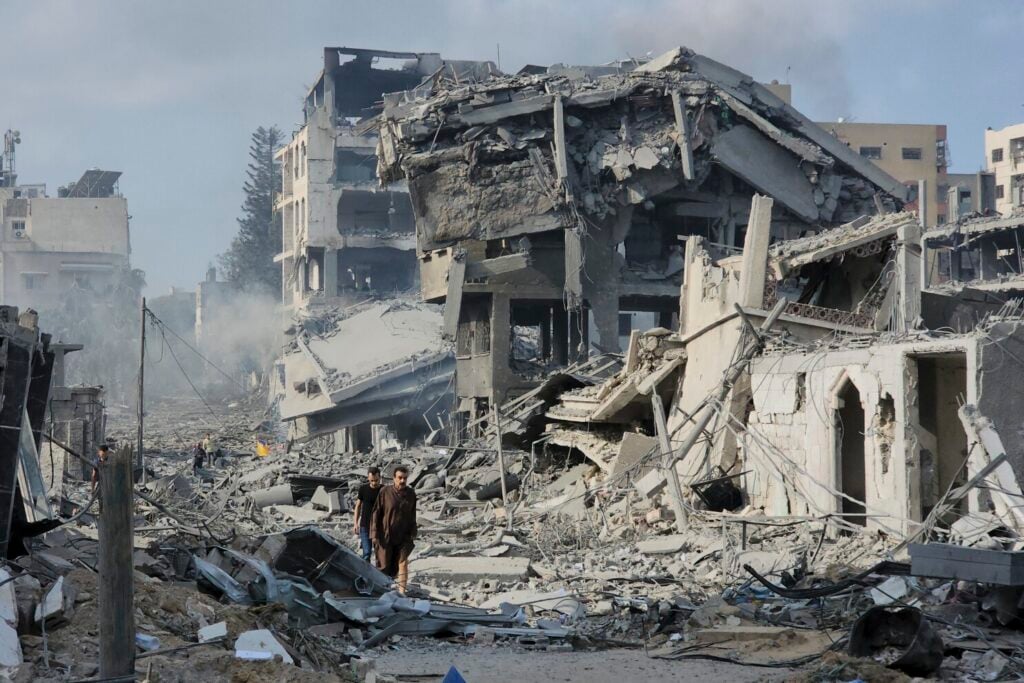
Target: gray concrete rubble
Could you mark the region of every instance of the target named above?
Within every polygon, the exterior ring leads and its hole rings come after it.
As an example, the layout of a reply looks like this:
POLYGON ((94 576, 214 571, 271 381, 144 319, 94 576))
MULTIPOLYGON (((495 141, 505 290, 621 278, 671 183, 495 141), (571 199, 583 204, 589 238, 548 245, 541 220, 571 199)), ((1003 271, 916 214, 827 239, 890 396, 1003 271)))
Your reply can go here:
MULTIPOLYGON (((279 156, 286 177, 276 208, 282 219, 287 342, 268 387, 230 404, 174 398, 145 405, 148 476, 135 487, 132 548, 137 642, 147 645, 154 680, 203 680, 213 669, 251 680, 387 680, 390 652, 414 660, 427 651, 457 665, 475 652, 529 659, 633 654, 636 667, 705 658, 737 666, 752 681, 770 667, 805 680, 896 680, 899 676, 1004 679, 1024 677, 1024 429, 1021 422, 1024 309, 1009 248, 1022 217, 967 216, 923 235, 910 191, 749 77, 684 48, 607 67, 532 66, 509 76, 489 62, 451 61, 436 55, 327 47, 323 68, 304 102, 304 123, 279 156), (355 504, 371 467, 390 486, 403 464, 418 504, 407 587, 364 558, 355 504), (222 455, 194 469, 191 448, 208 429, 222 455)), ((32 318, 0 306, 0 507, 10 563, 0 575, 0 668, 20 665, 18 680, 95 680, 99 508, 82 471, 43 486, 38 457, 55 352, 32 318)), ((134 444, 137 415, 116 405, 102 430, 69 404, 55 407, 87 442, 98 434, 134 444)), ((83 455, 51 434, 49 444, 81 463, 83 455)), ((438 679, 444 674, 425 668, 402 676, 438 679)))
POLYGON ((277 406, 280 417, 290 425, 290 439, 299 442, 323 435, 336 435, 340 452, 357 448, 361 442, 369 443, 371 427, 386 420, 405 441, 422 435, 425 429, 423 415, 446 395, 452 380, 454 360, 450 344, 442 338, 440 307, 404 300, 370 302, 306 317, 291 329, 291 343, 280 362, 288 386, 277 406))

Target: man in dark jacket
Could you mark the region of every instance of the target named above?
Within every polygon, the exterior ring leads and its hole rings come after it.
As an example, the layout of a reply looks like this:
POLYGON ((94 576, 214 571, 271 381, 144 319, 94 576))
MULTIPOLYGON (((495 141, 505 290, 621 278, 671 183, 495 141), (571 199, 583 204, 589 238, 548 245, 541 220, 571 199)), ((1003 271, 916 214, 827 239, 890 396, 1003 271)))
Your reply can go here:
POLYGON ((397 579, 399 591, 405 594, 408 577, 408 560, 417 533, 416 510, 416 494, 408 484, 408 470, 403 464, 394 468, 393 486, 383 487, 377 497, 371 520, 371 536, 376 549, 378 564, 381 570, 389 576, 397 579))

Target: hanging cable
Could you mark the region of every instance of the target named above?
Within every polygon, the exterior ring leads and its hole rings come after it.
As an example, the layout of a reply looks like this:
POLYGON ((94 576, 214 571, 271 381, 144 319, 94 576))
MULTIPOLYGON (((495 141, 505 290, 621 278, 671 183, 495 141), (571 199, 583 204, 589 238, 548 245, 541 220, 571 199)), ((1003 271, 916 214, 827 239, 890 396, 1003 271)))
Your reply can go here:
POLYGON ((155 324, 156 323, 161 330, 168 332, 183 344, 205 362, 226 378, 235 384, 244 391, 249 390, 236 379, 205 356, 171 328, 151 311, 148 307, 146 311, 155 324))

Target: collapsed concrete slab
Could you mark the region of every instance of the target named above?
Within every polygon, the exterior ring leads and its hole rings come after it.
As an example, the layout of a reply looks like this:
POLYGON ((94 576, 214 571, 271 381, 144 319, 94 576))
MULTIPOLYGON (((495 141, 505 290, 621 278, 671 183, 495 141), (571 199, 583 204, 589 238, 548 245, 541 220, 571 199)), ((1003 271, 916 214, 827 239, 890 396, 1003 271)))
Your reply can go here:
POLYGON ((737 249, 751 216, 747 209, 756 191, 773 198, 768 210, 771 236, 784 239, 831 227, 877 211, 896 211, 907 198, 907 189, 745 75, 681 47, 643 64, 608 70, 553 68, 465 83, 434 83, 386 96, 379 119, 378 174, 384 182, 406 183, 413 200, 423 299, 447 303, 448 331, 456 338, 458 411, 464 423, 477 424, 491 406, 530 391, 548 372, 585 359, 591 351, 620 352, 630 331, 619 329, 624 316, 639 326, 673 328, 684 264, 682 241, 701 235, 728 251, 737 249))
POLYGON ((469 581, 485 578, 489 580, 513 582, 526 579, 530 570, 530 562, 528 558, 504 557, 491 558, 485 557, 428 557, 414 560, 410 563, 410 570, 413 576, 422 575, 442 580, 469 581))
POLYGON ((450 346, 441 336, 441 313, 436 306, 393 300, 365 303, 342 313, 307 320, 293 335, 293 341, 283 360, 284 380, 289 388, 279 406, 281 418, 289 422, 293 441, 301 441, 320 435, 349 430, 345 438, 351 448, 357 447, 361 431, 366 431, 361 440, 366 441, 371 424, 390 422, 400 434, 409 435, 423 431, 423 415, 448 389, 454 368, 454 360, 450 346))

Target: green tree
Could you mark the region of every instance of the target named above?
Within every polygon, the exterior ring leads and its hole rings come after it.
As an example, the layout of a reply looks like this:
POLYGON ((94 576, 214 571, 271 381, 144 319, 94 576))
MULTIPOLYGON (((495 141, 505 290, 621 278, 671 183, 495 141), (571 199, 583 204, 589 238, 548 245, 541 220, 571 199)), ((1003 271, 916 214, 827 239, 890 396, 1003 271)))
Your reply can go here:
POLYGON ((265 128, 261 126, 252 135, 246 181, 243 186, 245 197, 238 222, 239 229, 227 251, 219 257, 222 274, 226 280, 247 291, 265 291, 276 298, 281 296, 281 268, 272 261, 281 248, 281 217, 274 212, 274 197, 281 189, 281 169, 273 157, 283 143, 283 133, 276 127, 265 128))

